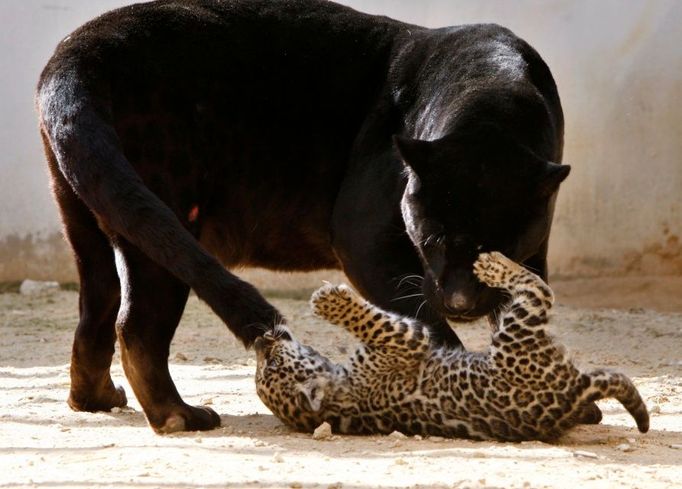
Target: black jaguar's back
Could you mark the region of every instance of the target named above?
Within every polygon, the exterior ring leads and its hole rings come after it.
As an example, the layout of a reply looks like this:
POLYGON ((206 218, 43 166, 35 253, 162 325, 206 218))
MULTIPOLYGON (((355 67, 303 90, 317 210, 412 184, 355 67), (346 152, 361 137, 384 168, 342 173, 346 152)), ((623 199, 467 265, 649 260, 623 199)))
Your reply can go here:
POLYGON ((74 344, 70 403, 75 409, 98 410, 125 403, 125 394, 113 386, 109 374, 116 317, 125 370, 152 426, 159 431, 208 428, 219 422, 212 411, 183 404, 166 369, 168 347, 191 286, 247 345, 280 317, 255 289, 222 268, 226 266, 259 266, 282 270, 342 268, 360 292, 380 306, 423 318, 443 341, 459 342, 444 318, 459 320, 488 313, 498 300, 494 290, 473 285, 470 258, 476 249, 493 247, 544 272, 547 241, 555 191, 568 172, 551 163, 560 161, 563 125, 558 97, 549 70, 532 48, 503 27, 486 25, 430 30, 318 0, 171 0, 132 5, 98 17, 63 40, 41 76, 37 94, 42 133, 67 236, 76 254, 81 280, 81 320, 74 344), (423 275, 425 299, 400 289, 402 276, 423 275), (427 238, 438 235, 439 246, 429 247, 427 238))
POLYGON ((263 1, 236 2, 176 1, 136 4, 103 16, 87 24, 63 41, 41 77, 40 93, 77 83, 76 97, 98 98, 98 114, 116 130, 125 156, 156 194, 168 185, 179 198, 173 211, 182 216, 198 203, 205 226, 219 235, 224 223, 213 209, 239 209, 239 216, 230 216, 231 235, 239 236, 239 247, 211 246, 229 264, 244 263, 288 269, 311 269, 338 265, 329 248, 327 225, 354 139, 384 83, 397 22, 379 21, 332 3, 302 0, 281 2, 263 1), (307 245, 316 250, 309 262, 288 258, 276 250, 284 244, 276 235, 289 231, 291 220, 310 220, 311 236, 301 233, 290 237, 299 249, 307 245), (249 236, 253 224, 266 218, 259 226, 259 240, 249 236), (272 208, 288 213, 285 218, 271 219, 272 208))

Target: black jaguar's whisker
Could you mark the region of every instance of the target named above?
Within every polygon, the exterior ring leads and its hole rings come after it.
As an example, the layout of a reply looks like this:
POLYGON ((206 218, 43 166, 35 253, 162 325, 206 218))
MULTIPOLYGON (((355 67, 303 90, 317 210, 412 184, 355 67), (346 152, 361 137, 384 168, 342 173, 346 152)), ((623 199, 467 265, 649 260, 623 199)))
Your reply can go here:
POLYGON ((537 268, 526 264, 522 264, 523 267, 537 274, 538 273, 540 273, 540 269, 537 268))
POLYGON ((423 297, 423 293, 415 293, 417 294, 412 294, 399 297, 392 299, 391 302, 407 299, 415 297, 423 297))
MULTIPOLYGON (((409 274, 404 276, 399 280, 397 285, 395 286, 398 290, 402 285, 404 283, 415 286, 419 286, 423 281, 423 277, 419 275, 415 274, 409 274), (416 279, 420 281, 420 282, 415 283, 414 280, 416 279)), ((397 276, 394 280, 398 280, 397 276)))
POLYGON ((417 309, 416 314, 415 312, 415 317, 417 318, 419 317, 419 313, 421 309, 425 304, 426 306, 427 301, 426 298, 425 300, 421 302, 421 303, 417 309))

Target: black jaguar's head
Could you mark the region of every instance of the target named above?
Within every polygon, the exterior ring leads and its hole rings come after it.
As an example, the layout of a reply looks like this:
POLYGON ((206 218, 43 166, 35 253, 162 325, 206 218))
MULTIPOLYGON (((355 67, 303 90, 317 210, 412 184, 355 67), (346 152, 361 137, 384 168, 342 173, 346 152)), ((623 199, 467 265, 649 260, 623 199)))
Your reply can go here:
POLYGON ((474 134, 451 136, 435 141, 425 141, 395 137, 396 146, 404 162, 408 181, 402 200, 401 208, 407 231, 421 258, 424 268, 424 293, 432 307, 448 319, 459 321, 471 320, 489 313, 499 305, 503 298, 499 290, 489 288, 479 282, 473 274, 473 263, 481 251, 498 251, 520 263, 538 253, 549 235, 555 197, 559 185, 568 175, 570 167, 541 160, 526 148, 491 127, 474 134))

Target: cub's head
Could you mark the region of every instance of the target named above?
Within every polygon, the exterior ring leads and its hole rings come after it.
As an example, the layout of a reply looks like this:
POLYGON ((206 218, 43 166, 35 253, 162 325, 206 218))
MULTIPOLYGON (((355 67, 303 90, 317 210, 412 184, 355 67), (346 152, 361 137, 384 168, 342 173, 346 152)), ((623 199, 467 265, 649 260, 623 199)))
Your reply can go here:
POLYGON ((394 137, 395 143, 405 166, 408 181, 400 206, 409 237, 418 251, 424 268, 424 293, 431 307, 448 319, 459 321, 474 319, 489 313, 499 305, 503 298, 500 291, 484 286, 473 274, 473 264, 480 252, 499 251, 519 264, 540 252, 549 235, 556 193, 560 184, 568 175, 570 167, 542 160, 526 148, 506 137, 493 127, 488 127, 473 134, 456 134, 432 142, 394 137))
POLYGON ((313 349, 298 342, 285 326, 276 326, 274 330, 265 333, 262 337, 258 337, 254 344, 257 355, 256 386, 258 396, 267 407, 284 423, 299 430, 312 431, 324 421, 321 416, 326 388, 331 379, 332 363, 313 349))

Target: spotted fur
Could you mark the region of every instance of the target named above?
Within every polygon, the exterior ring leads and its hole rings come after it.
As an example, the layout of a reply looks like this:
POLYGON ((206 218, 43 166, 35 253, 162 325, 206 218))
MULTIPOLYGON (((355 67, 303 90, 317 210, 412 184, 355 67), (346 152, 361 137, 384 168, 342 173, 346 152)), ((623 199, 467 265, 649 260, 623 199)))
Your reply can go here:
POLYGON ((579 371, 567 356, 563 348, 552 340, 546 329, 548 311, 553 303, 553 292, 540 278, 498 253, 480 254, 474 266, 475 275, 487 285, 505 290, 510 298, 491 323, 493 328, 492 343, 486 352, 473 352, 433 345, 426 327, 418 321, 386 312, 363 300, 346 286, 324 286, 313 295, 312 306, 317 315, 348 330, 362 342, 345 366, 335 364, 311 348, 298 343, 286 328, 279 328, 257 341, 258 364, 256 377, 257 391, 264 403, 285 423, 299 430, 310 431, 324 421, 330 422, 335 432, 354 434, 389 433, 395 430, 410 434, 506 440, 552 440, 581 421, 596 400, 613 397, 619 400, 634 418, 641 433, 648 430, 649 420, 646 408, 634 385, 625 375, 600 369, 587 373, 579 371))

